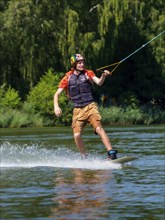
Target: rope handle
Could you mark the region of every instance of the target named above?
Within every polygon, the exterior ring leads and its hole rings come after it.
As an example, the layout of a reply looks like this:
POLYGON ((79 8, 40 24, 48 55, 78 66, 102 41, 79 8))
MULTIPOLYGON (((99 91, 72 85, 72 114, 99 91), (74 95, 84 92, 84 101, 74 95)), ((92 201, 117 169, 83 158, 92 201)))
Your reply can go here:
POLYGON ((141 47, 137 49, 126 57, 120 61, 106 66, 101 67, 95 70, 98 71, 102 71, 102 70, 111 66, 117 65, 112 69, 111 74, 112 76, 112 74, 120 64, 136 53, 143 48, 148 44, 150 43, 161 35, 165 33, 165 29, 164 31, 160 33, 156 36, 150 40, 146 43, 141 46, 141 47))

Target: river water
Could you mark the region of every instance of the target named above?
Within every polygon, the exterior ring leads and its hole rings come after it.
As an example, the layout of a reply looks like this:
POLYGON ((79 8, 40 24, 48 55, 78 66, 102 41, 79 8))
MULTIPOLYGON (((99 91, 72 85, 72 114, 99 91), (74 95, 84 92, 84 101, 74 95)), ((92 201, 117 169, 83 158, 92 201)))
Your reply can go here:
POLYGON ((11 129, 1 129, 0 145, 1 153, 1 167, 0 184, 1 196, 0 207, 1 219, 30 219, 45 220, 49 219, 62 220, 110 220, 131 220, 135 219, 150 220, 165 220, 165 214, 165 125, 157 126, 108 127, 105 128, 113 146, 118 150, 118 157, 127 156, 136 156, 138 159, 128 163, 123 166, 106 161, 105 158, 107 153, 98 136, 93 133, 92 129, 88 127, 85 131, 83 136, 88 154, 88 158, 83 160, 78 153, 73 141, 70 127, 33 128, 11 129))

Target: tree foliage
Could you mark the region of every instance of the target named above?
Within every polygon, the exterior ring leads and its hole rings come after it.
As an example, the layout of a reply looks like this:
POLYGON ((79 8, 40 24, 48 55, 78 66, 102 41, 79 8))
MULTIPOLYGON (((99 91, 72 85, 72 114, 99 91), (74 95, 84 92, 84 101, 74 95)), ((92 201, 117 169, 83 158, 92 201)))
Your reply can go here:
POLYGON ((60 105, 63 110, 63 117, 61 118, 55 118, 54 115, 54 111, 53 98, 54 94, 58 87, 58 83, 60 79, 63 75, 62 73, 60 74, 53 73, 53 72, 50 68, 47 73, 41 77, 40 81, 37 84, 30 92, 28 95, 27 100, 27 106, 31 106, 31 111, 30 109, 31 113, 33 108, 33 113, 36 114, 38 113, 43 116, 47 117, 52 120, 55 124, 60 123, 64 123, 68 124, 70 122, 71 118, 70 119, 72 109, 68 102, 69 101, 67 97, 64 93, 60 96, 60 105))
MULTIPOLYGON (((87 67, 95 70, 99 67, 120 61, 148 41, 160 33, 165 30, 165 18, 164 14, 165 6, 163 0, 152 1, 140 0, 108 0, 86 0, 82 1, 48 0, 1 0, 0 7, 1 11, 0 13, 1 19, 0 23, 1 29, 0 38, 1 46, 0 59, 1 57, 0 75, 1 85, 6 84, 19 91, 20 96, 25 100, 28 93, 33 90, 42 77, 50 68, 56 72, 65 72, 70 68, 69 59, 72 54, 79 52, 84 54, 86 58, 87 67)), ((95 90, 95 94, 98 99, 102 94, 106 94, 111 98, 115 98, 117 104, 122 104, 121 97, 130 94, 130 98, 136 96, 141 104, 154 100, 162 106, 165 100, 164 86, 165 88, 165 66, 164 62, 165 34, 163 34, 143 49, 123 63, 116 69, 112 77, 106 80, 105 86, 95 90)))
POLYGON ((0 107, 4 107, 8 108, 7 107, 12 109, 16 109, 20 107, 21 105, 21 99, 18 93, 19 92, 14 89, 10 87, 6 90, 8 91, 5 91, 5 88, 1 88, 0 91, 0 107))

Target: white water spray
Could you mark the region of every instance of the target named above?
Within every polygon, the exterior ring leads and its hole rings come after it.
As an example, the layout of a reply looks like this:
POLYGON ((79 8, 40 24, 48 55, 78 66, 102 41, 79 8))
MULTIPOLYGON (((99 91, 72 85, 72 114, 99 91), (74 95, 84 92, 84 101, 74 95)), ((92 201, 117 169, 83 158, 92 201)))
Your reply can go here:
POLYGON ((101 170, 112 169, 121 169, 121 165, 119 164, 114 164, 109 161, 107 161, 102 158, 97 156, 92 157, 94 156, 89 155, 87 159, 81 159, 80 154, 69 150, 65 148, 52 149, 44 148, 44 146, 39 146, 35 144, 27 145, 23 145, 23 146, 16 144, 12 144, 8 142, 6 142, 1 145, 0 146, 0 150, 1 154, 0 159, 1 168, 3 167, 7 168, 20 167, 28 167, 26 168, 34 167, 38 167, 42 166, 47 167, 65 168, 90 169, 96 170, 101 169, 101 170))

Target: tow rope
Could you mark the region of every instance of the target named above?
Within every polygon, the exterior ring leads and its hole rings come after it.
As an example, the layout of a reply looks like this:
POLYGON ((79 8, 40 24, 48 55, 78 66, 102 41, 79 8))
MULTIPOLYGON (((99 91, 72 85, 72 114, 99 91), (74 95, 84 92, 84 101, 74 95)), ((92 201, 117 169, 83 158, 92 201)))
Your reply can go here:
POLYGON ((112 75, 112 73, 116 70, 119 65, 125 61, 130 57, 146 46, 154 40, 160 36, 164 33, 165 33, 165 30, 150 40, 146 43, 141 46, 141 47, 137 49, 133 52, 120 61, 112 64, 101 67, 97 69, 96 70, 96 71, 100 71, 103 72, 103 69, 113 66, 115 66, 112 70, 110 74, 112 75))

